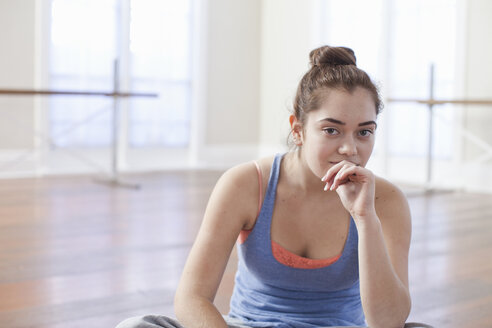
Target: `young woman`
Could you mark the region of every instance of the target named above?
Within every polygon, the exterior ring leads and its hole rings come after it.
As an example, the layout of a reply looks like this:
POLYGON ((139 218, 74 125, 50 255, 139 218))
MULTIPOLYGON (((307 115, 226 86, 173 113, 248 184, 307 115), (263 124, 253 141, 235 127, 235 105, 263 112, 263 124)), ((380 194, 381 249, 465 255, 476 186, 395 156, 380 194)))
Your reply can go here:
POLYGON ((125 320, 119 327, 185 327, 189 328, 254 327, 287 327, 306 328, 337 326, 403 327, 411 308, 408 281, 408 254, 411 235, 410 213, 406 199, 398 188, 365 168, 374 147, 377 118, 381 105, 377 89, 366 73, 356 67, 355 53, 349 48, 324 46, 310 52, 311 67, 300 82, 294 102, 294 111, 290 118, 292 140, 295 145, 288 153, 237 166, 227 171, 219 180, 210 198, 201 228, 185 266, 175 299, 175 311, 179 322, 163 316, 150 316, 125 320), (223 316, 212 303, 233 247, 237 242, 239 262, 229 316, 223 316))

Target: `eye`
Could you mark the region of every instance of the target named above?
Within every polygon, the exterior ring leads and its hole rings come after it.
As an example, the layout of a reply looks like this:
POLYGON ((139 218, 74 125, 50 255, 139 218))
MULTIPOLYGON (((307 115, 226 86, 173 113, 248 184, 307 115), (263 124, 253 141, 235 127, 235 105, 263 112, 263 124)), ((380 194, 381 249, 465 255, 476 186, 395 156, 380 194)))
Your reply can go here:
POLYGON ((372 133, 373 135, 373 131, 369 129, 366 129, 359 131, 359 135, 363 137, 367 137, 371 135, 372 133))
POLYGON ((324 128, 322 129, 325 134, 332 135, 338 135, 339 133, 339 131, 337 129, 333 128, 324 128))

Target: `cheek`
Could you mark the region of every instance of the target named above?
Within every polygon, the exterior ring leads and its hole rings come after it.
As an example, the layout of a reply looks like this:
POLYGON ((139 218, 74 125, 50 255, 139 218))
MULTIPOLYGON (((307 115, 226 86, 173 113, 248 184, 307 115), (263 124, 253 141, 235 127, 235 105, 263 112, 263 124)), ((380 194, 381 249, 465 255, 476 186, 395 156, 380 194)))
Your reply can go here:
POLYGON ((323 177, 331 166, 329 162, 331 159, 332 161, 337 148, 335 144, 331 142, 326 142, 326 139, 325 142, 319 142, 315 144, 311 144, 309 150, 309 165, 314 174, 320 178, 323 177))
POLYGON ((361 165, 365 166, 369 160, 370 157, 373 151, 374 146, 374 142, 371 143, 366 145, 365 145, 362 147, 361 148, 359 154, 360 155, 361 165))

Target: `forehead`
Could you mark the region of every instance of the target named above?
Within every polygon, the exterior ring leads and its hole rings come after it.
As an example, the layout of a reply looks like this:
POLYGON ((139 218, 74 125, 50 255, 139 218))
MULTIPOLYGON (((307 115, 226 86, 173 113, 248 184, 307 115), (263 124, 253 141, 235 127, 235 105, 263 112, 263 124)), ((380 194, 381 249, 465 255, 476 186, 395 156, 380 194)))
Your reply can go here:
POLYGON ((321 96, 323 100, 322 100, 320 108, 312 111, 308 115, 308 120, 314 122, 326 118, 333 118, 348 123, 359 123, 373 120, 375 121, 377 117, 375 103, 372 95, 368 90, 358 87, 351 91, 352 92, 342 89, 329 89, 323 90, 321 96))

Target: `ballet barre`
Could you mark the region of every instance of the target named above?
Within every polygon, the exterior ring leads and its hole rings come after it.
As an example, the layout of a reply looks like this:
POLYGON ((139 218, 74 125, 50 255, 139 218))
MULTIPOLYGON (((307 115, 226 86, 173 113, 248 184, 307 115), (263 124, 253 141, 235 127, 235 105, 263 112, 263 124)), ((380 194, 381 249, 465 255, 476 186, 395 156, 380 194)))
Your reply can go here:
POLYGON ((87 96, 95 96, 118 97, 158 97, 158 94, 154 93, 123 92, 115 92, 93 91, 84 91, 62 90, 45 90, 23 89, 0 89, 0 95, 11 95, 15 96, 26 95, 43 95, 47 96, 58 95, 64 95, 87 96))
MULTIPOLYGON (((430 192, 431 188, 433 153, 432 154, 433 142, 433 112, 434 106, 439 105, 451 104, 460 105, 484 105, 488 106, 492 105, 492 99, 434 99, 434 64, 430 65, 429 84, 429 99, 405 98, 394 98, 390 97, 385 100, 389 103, 415 103, 425 105, 427 105, 429 114, 428 135, 427 155, 426 182, 425 189, 430 192)), ((492 146, 487 142, 473 135, 472 141, 479 142, 482 146, 486 146, 487 153, 492 154, 492 146)), ((468 132, 464 135, 469 137, 472 135, 468 132)))
POLYGON ((432 105, 453 104, 476 105, 492 105, 492 100, 475 100, 455 99, 451 100, 451 99, 447 100, 427 99, 422 99, 400 98, 388 98, 387 101, 390 102, 409 102, 428 105, 432 105))
POLYGON ((134 184, 126 183, 120 180, 118 164, 119 163, 118 152, 119 145, 118 143, 119 121, 119 98, 125 98, 136 97, 155 98, 159 97, 157 93, 138 92, 121 92, 119 89, 119 75, 118 62, 116 59, 114 63, 113 86, 113 91, 90 91, 68 90, 46 90, 24 89, 0 89, 0 95, 11 96, 86 96, 111 97, 113 100, 113 118, 111 127, 113 140, 112 144, 111 159, 111 170, 109 178, 96 180, 98 182, 107 184, 114 186, 137 189, 141 186, 134 184))

